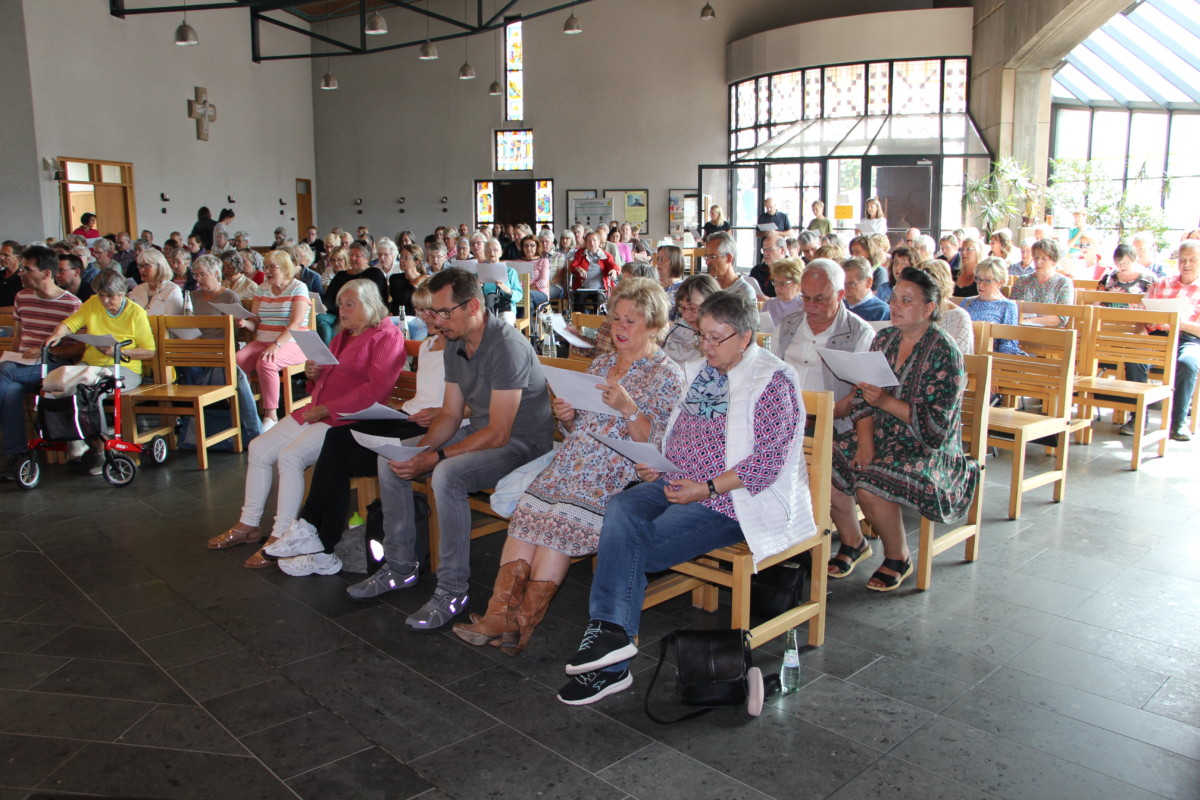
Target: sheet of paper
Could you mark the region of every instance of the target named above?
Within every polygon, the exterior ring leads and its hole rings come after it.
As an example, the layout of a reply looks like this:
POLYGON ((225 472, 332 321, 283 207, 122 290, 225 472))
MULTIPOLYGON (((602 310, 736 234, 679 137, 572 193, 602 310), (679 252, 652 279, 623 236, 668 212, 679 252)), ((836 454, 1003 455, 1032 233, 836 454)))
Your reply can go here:
POLYGON ((769 232, 779 230, 774 222, 769 222, 767 223, 761 223, 757 225, 758 230, 764 232, 769 232))
POLYGON ((12 362, 24 365, 33 365, 38 363, 37 359, 28 359, 23 357, 20 353, 12 351, 4 351, 0 356, 0 363, 5 362, 12 362))
POLYGON ((898 381, 883 353, 878 351, 848 352, 817 347, 818 354, 838 379, 851 384, 865 383, 880 387, 898 386, 898 381))
POLYGON ((518 274, 532 274, 534 265, 533 262, 521 260, 515 260, 506 263, 518 274))
POLYGON ((551 312, 550 317, 553 331, 570 344, 583 349, 592 349, 594 345, 567 329, 568 325, 565 319, 561 314, 551 312))
POLYGON ((405 420, 409 416, 404 412, 378 403, 374 403, 370 406, 360 411, 342 415, 341 419, 360 420, 405 420))
POLYGON ((198 328, 173 328, 168 330, 171 338, 182 339, 189 340, 199 338, 203 332, 198 328))
POLYGON ((309 292, 309 296, 314 306, 314 310, 316 314, 326 313, 327 309, 320 294, 315 292, 309 292))
POLYGON ((116 343, 116 339, 110 334, 97 335, 74 333, 76 334, 67 334, 67 338, 71 338, 82 342, 93 347, 99 348, 104 347, 113 347, 116 343))
POLYGON ((642 464, 662 472, 678 472, 679 468, 671 462, 651 444, 590 434, 596 439, 636 464, 642 464))
POLYGON ((473 274, 477 273, 478 262, 474 260, 463 260, 452 259, 446 263, 450 267, 462 269, 473 274))
POLYGON ((774 333, 776 329, 776 326, 769 312, 759 311, 759 319, 758 332, 763 333, 774 333))
POLYGON ((873 329, 877 332, 884 330, 885 328, 892 327, 892 322, 889 320, 880 320, 876 321, 869 321, 869 323, 873 329))
POLYGON ((603 403, 602 390, 595 387, 604 382, 598 376, 576 371, 542 365, 542 370, 555 395, 559 398, 567 401, 577 410, 585 410, 608 415, 615 415, 617 411, 603 403))
POLYGON ((336 365, 339 361, 323 342, 316 331, 297 331, 292 331, 293 338, 304 354, 307 360, 313 361, 317 366, 336 365))
POLYGON ((358 443, 370 450, 392 461, 407 461, 428 449, 424 446, 414 447, 405 446, 400 438, 375 436, 357 431, 352 431, 352 435, 358 443))
POLYGON ((477 266, 477 274, 481 282, 488 283, 508 282, 507 264, 503 262, 496 263, 479 263, 477 266))
POLYGON ((1194 310, 1192 302, 1185 297, 1175 298, 1144 298, 1142 302, 1147 310, 1159 312, 1178 312, 1183 321, 1189 320, 1194 310))
POLYGON ((252 319, 254 315, 240 304, 211 303, 212 307, 216 309, 223 314, 231 316, 235 319, 252 319))

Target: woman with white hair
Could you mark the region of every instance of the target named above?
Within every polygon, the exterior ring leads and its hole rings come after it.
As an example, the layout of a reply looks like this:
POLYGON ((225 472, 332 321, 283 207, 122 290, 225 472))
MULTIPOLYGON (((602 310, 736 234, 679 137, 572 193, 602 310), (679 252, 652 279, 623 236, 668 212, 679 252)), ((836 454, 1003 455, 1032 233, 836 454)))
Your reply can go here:
MULTIPOLYGON (((153 249, 144 250, 136 259, 141 282, 129 292, 129 299, 146 310, 148 315, 179 315, 183 309, 183 293, 180 286, 171 280, 172 270, 163 254, 153 249)), ((186 257, 190 265, 190 256, 186 257)))

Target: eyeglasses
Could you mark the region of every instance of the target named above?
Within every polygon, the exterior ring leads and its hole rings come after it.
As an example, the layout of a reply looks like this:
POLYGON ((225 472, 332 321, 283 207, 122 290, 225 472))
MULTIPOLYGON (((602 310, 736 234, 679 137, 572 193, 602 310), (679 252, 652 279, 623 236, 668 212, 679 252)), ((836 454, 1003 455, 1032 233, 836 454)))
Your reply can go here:
POLYGON ((771 279, 772 284, 777 287, 781 287, 789 285, 794 283, 794 281, 790 279, 771 279))
POLYGON ((974 279, 976 284, 997 284, 1001 282, 993 278, 987 277, 978 276, 974 279))
POLYGON ((716 259, 726 257, 722 254, 706 254, 702 257, 706 262, 710 262, 716 259))
POLYGON ((454 310, 467 304, 471 300, 467 300, 457 304, 447 309, 438 309, 432 308, 427 311, 437 315, 442 319, 449 320, 454 310))
POLYGON ((677 305, 678 310, 683 313, 693 313, 699 310, 700 306, 696 304, 685 303, 679 302, 677 305))
POLYGON ((717 339, 709 337, 697 331, 694 335, 697 345, 700 346, 708 345, 716 347, 733 338, 738 334, 736 332, 724 337, 717 339))

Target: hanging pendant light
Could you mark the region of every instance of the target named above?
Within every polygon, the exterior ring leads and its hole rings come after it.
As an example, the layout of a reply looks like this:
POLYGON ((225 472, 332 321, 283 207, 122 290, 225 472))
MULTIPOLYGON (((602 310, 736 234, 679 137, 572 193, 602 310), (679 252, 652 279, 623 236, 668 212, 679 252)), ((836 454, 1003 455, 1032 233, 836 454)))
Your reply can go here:
MULTIPOLYGON (((322 90, 334 90, 338 89, 338 81, 332 72, 331 59, 328 55, 330 45, 326 42, 327 60, 327 71, 321 80, 319 87, 322 90)), ((328 37, 328 20, 326 20, 325 29, 325 36, 328 37)))
POLYGON ((488 89, 489 96, 499 96, 503 94, 503 88, 498 79, 499 68, 500 46, 496 43, 500 36, 499 31, 493 39, 493 57, 494 79, 488 89))
POLYGON ((499 96, 503 94, 503 88, 498 80, 494 80, 490 86, 488 92, 489 95, 494 96, 499 96))
POLYGON ((429 4, 427 0, 426 5, 426 41, 421 45, 418 58, 425 61, 437 60, 439 56, 436 46, 430 41, 430 19, 428 15, 429 4))
POLYGON ((323 90, 338 90, 338 82, 336 78, 330 70, 323 77, 321 81, 320 88, 323 90))
POLYGON ((186 16, 186 0, 184 1, 184 15, 182 23, 178 26, 175 32, 175 44, 179 46, 190 46, 198 44, 198 38, 195 29, 187 23, 186 16))
POLYGON ((715 20, 716 17, 715 10, 710 3, 706 2, 701 11, 700 18, 703 21, 708 21, 715 20))
MULTIPOLYGON (((470 80, 476 78, 476 72, 469 62, 469 44, 470 38, 469 35, 464 38, 464 62, 458 73, 459 80, 470 80)), ((467 2, 464 0, 464 20, 467 16, 467 2)))
POLYGON ((583 33, 582 27, 579 21, 572 12, 564 24, 563 33, 567 35, 574 35, 583 33))
POLYGON ((367 35, 382 35, 387 34, 388 30, 386 21, 379 11, 375 10, 367 20, 364 32, 367 35))

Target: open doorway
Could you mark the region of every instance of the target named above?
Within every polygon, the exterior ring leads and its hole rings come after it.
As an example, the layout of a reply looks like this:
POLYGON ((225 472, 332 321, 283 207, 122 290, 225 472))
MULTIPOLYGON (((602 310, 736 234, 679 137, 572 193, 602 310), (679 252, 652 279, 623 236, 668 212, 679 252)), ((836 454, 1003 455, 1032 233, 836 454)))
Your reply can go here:
POLYGON ((137 231, 133 183, 133 165, 128 163, 61 157, 59 161, 63 166, 63 176, 60 182, 60 199, 63 216, 63 236, 79 225, 83 213, 94 213, 97 217, 97 228, 103 234, 127 232, 136 237, 137 231))
POLYGON ((507 179, 503 180, 476 180, 475 185, 475 225, 486 223, 512 224, 521 223, 529 224, 536 230, 543 224, 553 226, 553 179, 507 179))

